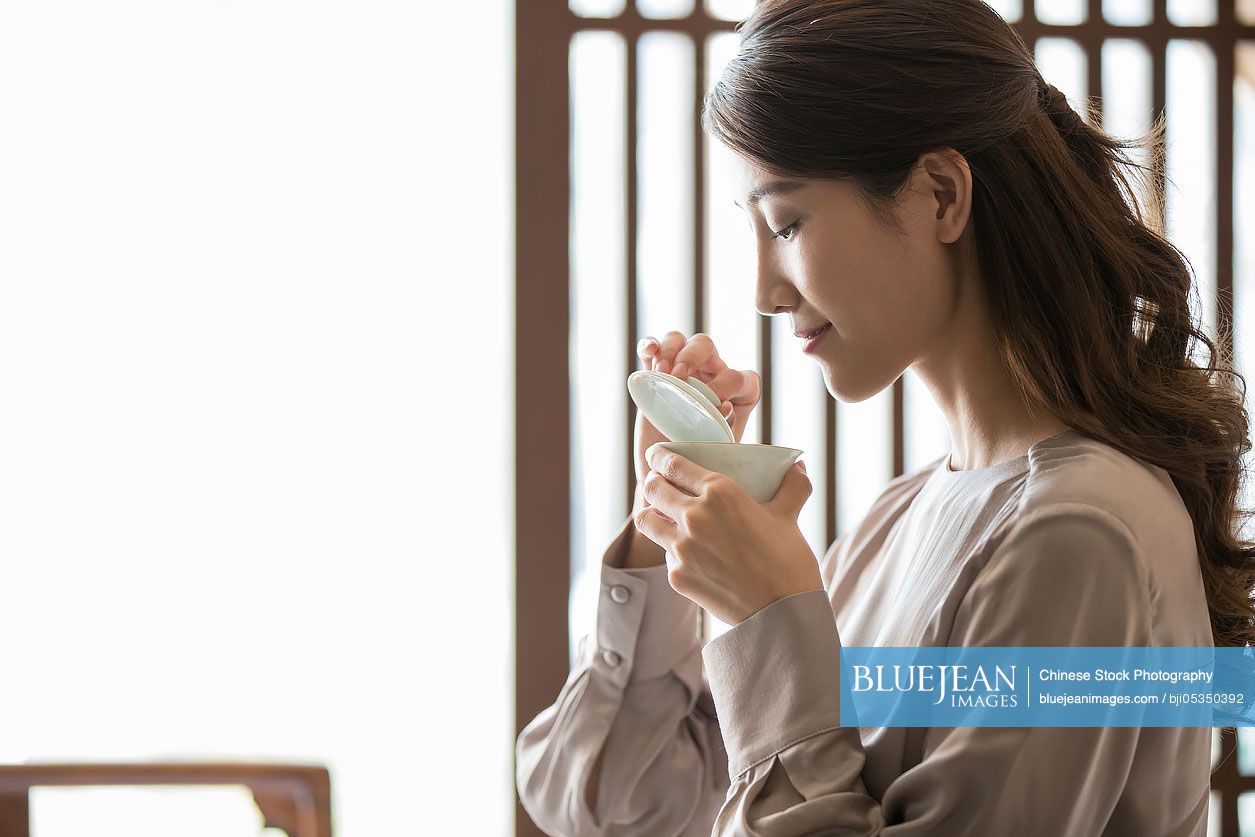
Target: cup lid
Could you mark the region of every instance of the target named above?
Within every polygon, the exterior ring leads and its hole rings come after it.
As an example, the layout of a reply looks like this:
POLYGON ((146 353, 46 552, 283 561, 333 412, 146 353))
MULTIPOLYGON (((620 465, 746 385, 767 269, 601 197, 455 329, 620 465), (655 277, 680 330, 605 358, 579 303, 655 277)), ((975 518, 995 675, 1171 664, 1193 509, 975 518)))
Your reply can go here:
POLYGON ((634 371, 629 377, 627 383, 629 394, 644 416, 668 439, 679 442, 736 442, 733 431, 719 411, 717 397, 704 382, 694 378, 685 380, 666 373, 650 370, 634 371))

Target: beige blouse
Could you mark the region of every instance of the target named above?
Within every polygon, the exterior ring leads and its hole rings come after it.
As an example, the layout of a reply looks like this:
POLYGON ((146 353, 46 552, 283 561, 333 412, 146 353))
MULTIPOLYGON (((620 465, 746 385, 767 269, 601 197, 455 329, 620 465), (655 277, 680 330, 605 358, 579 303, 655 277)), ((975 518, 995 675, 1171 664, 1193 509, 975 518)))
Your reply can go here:
MULTIPOLYGON (((1037 443, 1024 456, 982 469, 950 471, 948 455, 889 483, 860 524, 841 536, 820 560, 825 588, 781 598, 702 646, 695 635, 696 605, 669 588, 665 565, 628 571, 603 564, 595 632, 581 639, 578 660, 555 702, 532 720, 516 740, 516 781, 523 806, 542 829, 552 835, 933 835, 1205 835, 1208 814, 1211 728, 842 728, 839 723, 839 646, 1210 646, 1208 614, 1189 516, 1168 474, 1071 429, 1037 443), (606 748, 593 811, 584 793, 596 756, 606 748)), ((613 556, 633 525, 629 518, 605 555, 613 556)))

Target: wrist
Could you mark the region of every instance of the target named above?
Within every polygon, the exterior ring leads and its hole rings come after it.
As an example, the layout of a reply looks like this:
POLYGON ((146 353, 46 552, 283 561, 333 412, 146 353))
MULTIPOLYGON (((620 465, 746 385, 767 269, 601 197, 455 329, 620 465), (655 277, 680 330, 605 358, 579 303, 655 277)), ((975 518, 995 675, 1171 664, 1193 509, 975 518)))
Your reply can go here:
POLYGON ((658 566, 665 564, 665 550, 635 529, 633 525, 625 552, 621 568, 626 569, 639 569, 658 566))
MULTIPOLYGON (((629 523, 625 547, 622 553, 623 559, 619 566, 624 569, 637 569, 658 566, 665 563, 665 550, 640 532, 633 521, 629 523)), ((638 482, 634 492, 634 500, 632 512, 633 517, 648 505, 644 499, 642 485, 638 482)))

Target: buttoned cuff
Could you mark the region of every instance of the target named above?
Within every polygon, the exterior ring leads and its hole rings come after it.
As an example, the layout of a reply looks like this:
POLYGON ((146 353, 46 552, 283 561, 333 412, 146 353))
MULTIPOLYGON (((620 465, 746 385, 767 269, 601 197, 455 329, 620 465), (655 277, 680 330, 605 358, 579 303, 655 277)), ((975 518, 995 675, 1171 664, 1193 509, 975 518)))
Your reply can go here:
MULTIPOLYGON (((673 671, 696 692, 701 687, 701 647, 696 633, 698 608, 693 602, 675 591, 669 584, 666 564, 634 569, 617 568, 602 563, 596 623, 597 650, 593 664, 613 682, 623 688, 627 683, 659 677, 673 671)), ((610 550, 619 544, 617 537, 610 550)))
POLYGON ((819 733, 840 726, 840 642, 831 603, 826 590, 812 590, 793 594, 774 602, 705 644, 701 652, 729 759, 729 775, 734 778, 756 764, 798 742, 819 733))

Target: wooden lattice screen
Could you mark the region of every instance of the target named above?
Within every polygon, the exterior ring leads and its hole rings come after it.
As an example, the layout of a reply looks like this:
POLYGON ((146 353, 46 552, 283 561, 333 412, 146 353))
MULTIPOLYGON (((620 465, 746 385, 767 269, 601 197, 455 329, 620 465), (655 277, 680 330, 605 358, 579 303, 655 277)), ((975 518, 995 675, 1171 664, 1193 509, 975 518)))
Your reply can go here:
MULTIPOLYGON (((691 184, 693 199, 690 333, 707 330, 708 286, 705 147, 700 128, 700 94, 706 87, 708 38, 734 29, 735 22, 711 15, 699 0, 682 18, 648 19, 630 2, 609 17, 581 17, 559 0, 516 0, 517 124, 516 431, 516 731, 554 700, 568 672, 568 606, 571 587, 571 399, 569 325, 571 310, 571 131, 569 58, 572 39, 584 31, 616 32, 626 46, 623 80, 625 200, 622 377, 636 368, 635 341, 638 335, 638 124, 638 43, 651 32, 671 32, 691 39, 694 77, 691 184)), ((1045 0, 1024 0, 1014 25, 1031 49, 1043 39, 1065 39, 1083 50, 1091 120, 1102 121, 1104 44, 1114 39, 1139 41, 1150 55, 1151 119, 1165 113, 1168 45, 1177 39, 1205 43, 1215 56, 1214 312, 1220 335, 1231 341, 1234 280, 1234 83, 1238 49, 1255 42, 1255 10, 1235 0, 1220 0, 1209 21, 1205 3, 1201 25, 1183 25, 1171 15, 1168 0, 1146 0, 1148 18, 1132 26, 1111 23, 1101 0, 1072 0, 1082 13, 1076 23, 1059 23, 1045 0)), ((817 495, 824 497, 823 531, 828 544, 838 535, 836 492, 838 411, 832 398, 823 398, 822 424, 828 445, 810 464, 817 495)), ((1213 777, 1221 835, 1238 835, 1238 795, 1255 789, 1255 777, 1240 774, 1233 730, 1224 730, 1224 755, 1213 777)), ((760 418, 760 441, 773 441, 772 344, 769 318, 761 318, 757 362, 765 386, 760 418)), ((889 474, 904 473, 904 391, 901 379, 892 386, 889 474)), ((520 806, 516 818, 518 835, 539 834, 520 806)), ((622 432, 630 437, 634 414, 629 400, 622 416, 622 432)), ((632 469, 629 461, 625 497, 632 497, 632 469)))

